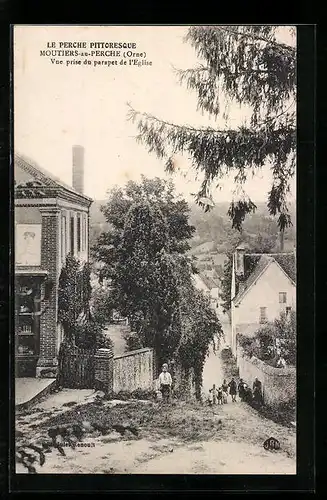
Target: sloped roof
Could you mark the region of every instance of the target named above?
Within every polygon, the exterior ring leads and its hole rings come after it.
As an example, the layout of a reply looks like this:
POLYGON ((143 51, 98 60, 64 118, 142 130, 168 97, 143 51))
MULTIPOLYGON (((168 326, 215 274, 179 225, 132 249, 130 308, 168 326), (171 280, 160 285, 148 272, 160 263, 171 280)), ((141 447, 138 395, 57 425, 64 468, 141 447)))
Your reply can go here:
POLYGON ((284 271, 292 280, 295 284, 296 282, 296 274, 297 276, 296 267, 296 259, 294 253, 289 253, 291 254, 274 254, 273 256, 276 261, 284 271))
MULTIPOLYGON (((14 158, 15 164, 34 178, 33 187, 34 189, 38 189, 43 187, 54 188, 61 188, 87 200, 92 201, 92 199, 85 195, 80 193, 70 186, 65 183, 60 179, 37 164, 37 163, 26 156, 19 153, 15 153, 14 158)), ((16 187, 20 187, 19 183, 16 187)))
POLYGON ((261 254, 259 257, 258 254, 252 254, 245 255, 245 277, 244 281, 238 280, 238 291, 234 299, 236 303, 240 301, 251 287, 270 264, 275 261, 282 269, 289 278, 295 285, 296 281, 296 270, 295 255, 292 253, 288 254, 261 254), (250 273, 246 274, 246 269, 251 262, 253 267, 250 273), (257 262, 255 265, 255 258, 257 258, 257 262))
POLYGON ((207 287, 209 289, 217 288, 218 286, 217 280, 208 276, 207 276, 203 273, 199 273, 200 278, 207 287))

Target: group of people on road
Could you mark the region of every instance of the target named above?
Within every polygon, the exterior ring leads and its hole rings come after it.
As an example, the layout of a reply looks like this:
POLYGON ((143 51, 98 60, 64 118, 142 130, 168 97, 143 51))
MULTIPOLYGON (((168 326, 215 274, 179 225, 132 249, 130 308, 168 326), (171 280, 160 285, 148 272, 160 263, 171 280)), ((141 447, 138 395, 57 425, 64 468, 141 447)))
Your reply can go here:
POLYGON ((223 382, 218 388, 214 383, 212 388, 209 391, 208 398, 208 402, 210 406, 217 404, 226 404, 228 401, 228 395, 230 395, 232 402, 236 402, 237 393, 240 400, 243 401, 250 402, 253 400, 257 403, 262 404, 262 390, 261 383, 256 377, 254 381, 252 390, 244 381, 241 377, 238 384, 234 378, 234 376, 228 384, 225 378, 223 382))
MULTIPOLYGON (((249 403, 254 402, 260 405, 262 404, 262 385, 258 378, 255 378, 252 389, 247 385, 241 377, 238 384, 233 376, 228 384, 225 378, 222 384, 218 387, 214 384, 209 391, 208 398, 208 402, 210 406, 218 404, 228 404, 228 395, 230 396, 233 403, 237 401, 236 397, 238 396, 240 400, 249 403)), ((159 389, 158 394, 163 401, 164 402, 169 402, 171 397, 172 385, 172 377, 168 370, 168 364, 164 363, 158 380, 159 384, 159 389)))

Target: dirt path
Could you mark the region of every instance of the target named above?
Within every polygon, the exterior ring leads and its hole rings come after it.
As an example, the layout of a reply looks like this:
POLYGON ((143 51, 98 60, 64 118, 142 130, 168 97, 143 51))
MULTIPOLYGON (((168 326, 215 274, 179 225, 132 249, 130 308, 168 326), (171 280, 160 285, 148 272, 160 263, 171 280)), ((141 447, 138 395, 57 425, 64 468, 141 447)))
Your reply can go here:
POLYGON ((113 344, 114 355, 120 356, 126 352, 126 343, 124 337, 126 333, 130 331, 129 327, 124 324, 109 324, 104 331, 104 334, 108 336, 112 340, 113 344))
POLYGON ((296 470, 294 462, 289 458, 266 451, 255 446, 242 443, 228 442, 214 442, 210 441, 184 447, 166 455, 154 458, 134 468, 133 473, 140 474, 144 473, 151 474, 170 473, 179 474, 286 474, 296 474, 296 470))
MULTIPOLYGON (((85 420, 100 422, 116 422, 123 423, 130 419, 139 429, 139 436, 127 435, 121 436, 118 432, 110 431, 103 436, 99 433, 88 433, 75 449, 66 446, 64 457, 55 449, 46 454, 46 461, 43 467, 36 466, 37 473, 56 473, 71 474, 85 473, 110 474, 129 473, 133 474, 152 473, 172 474, 176 473, 195 474, 296 474, 295 453, 295 432, 260 416, 255 410, 240 402, 210 408, 206 406, 188 403, 177 402, 168 408, 151 402, 136 402, 104 401, 100 406, 94 402, 94 393, 74 391, 64 391, 53 395, 25 415, 17 416, 17 429, 29 440, 37 442, 50 426, 85 420), (263 442, 271 436, 277 438, 281 444, 281 448, 278 452, 266 451, 263 447, 263 442)), ((27 473, 19 463, 17 467, 17 473, 27 473)))
POLYGON ((214 352, 213 348, 211 348, 210 353, 205 363, 203 373, 203 390, 207 396, 209 389, 213 388, 212 387, 215 383, 217 388, 223 381, 223 374, 219 352, 214 352))
MULTIPOLYGON (((224 379, 222 364, 220 354, 220 350, 216 349, 215 351, 211 346, 210 352, 206 360, 203 371, 203 390, 206 395, 215 383, 216 387, 220 386, 224 379)), ((226 345, 228 344, 229 332, 228 328, 231 326, 227 323, 222 323, 223 330, 226 336, 226 345)), ((226 346, 223 340, 220 347, 226 346)))
MULTIPOLYGON (((33 408, 17 416, 16 428, 28 439, 42 439, 49 426, 58 425, 87 420, 101 422, 110 426, 113 422, 121 423, 130 421, 140 429, 139 437, 123 435, 110 431, 104 436, 95 432, 86 435, 74 450, 67 446, 64 457, 55 449, 48 453, 43 467, 36 466, 37 473, 90 474, 117 474, 122 473, 145 474, 296 474, 296 434, 294 430, 280 425, 262 416, 252 408, 242 402, 232 403, 229 398, 228 404, 211 408, 205 405, 176 401, 168 408, 149 401, 103 401, 100 405, 96 404, 94 391, 64 390, 48 397, 33 408), (263 442, 270 437, 275 437, 280 441, 281 449, 276 452, 264 450, 263 442)), ((213 384, 219 385, 223 380, 223 368, 219 351, 215 352, 212 348, 205 364, 203 376, 203 388, 206 393, 213 384)), ((17 473, 27 473, 26 469, 17 464, 17 473)))
MULTIPOLYGON (((290 475, 296 473, 296 468, 293 460, 279 453, 266 451, 261 447, 244 443, 236 443, 232 441, 207 441, 186 445, 175 439, 154 441, 146 440, 124 441, 118 436, 108 436, 105 443, 103 438, 92 439, 85 439, 84 446, 74 450, 65 447, 66 456, 62 457, 58 452, 48 455, 44 466, 38 468, 38 473, 49 474, 53 473, 74 474, 117 474, 121 473, 140 474, 280 474, 290 475)), ((18 464, 16 473, 26 473, 25 469, 18 464)))

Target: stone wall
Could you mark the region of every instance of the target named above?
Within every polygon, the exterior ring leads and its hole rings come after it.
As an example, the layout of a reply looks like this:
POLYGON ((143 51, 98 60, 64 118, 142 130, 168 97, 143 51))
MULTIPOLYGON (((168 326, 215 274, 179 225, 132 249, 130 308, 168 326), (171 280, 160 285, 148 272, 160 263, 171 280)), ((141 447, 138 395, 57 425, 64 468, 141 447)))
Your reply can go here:
POLYGON ((116 393, 123 391, 131 392, 137 389, 148 390, 152 390, 154 377, 153 370, 153 350, 149 348, 145 348, 128 352, 122 355, 113 357, 113 391, 116 393))
POLYGON ((101 348, 96 351, 95 358, 94 368, 95 372, 95 388, 103 390, 107 393, 112 393, 113 389, 113 354, 112 349, 101 348))
POLYGON ((272 406, 294 400, 296 397, 296 369, 292 365, 284 368, 276 368, 269 365, 255 357, 250 358, 244 354, 243 349, 239 346, 237 350, 237 363, 239 370, 239 376, 252 388, 255 377, 256 377, 260 380, 262 384, 264 403, 270 406, 272 406))

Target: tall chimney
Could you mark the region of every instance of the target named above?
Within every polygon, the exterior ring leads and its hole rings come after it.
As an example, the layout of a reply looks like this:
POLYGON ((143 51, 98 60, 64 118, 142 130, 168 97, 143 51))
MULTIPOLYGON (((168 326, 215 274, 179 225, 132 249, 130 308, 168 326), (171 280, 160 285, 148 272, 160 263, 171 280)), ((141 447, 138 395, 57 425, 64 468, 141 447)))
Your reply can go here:
POLYGON ((83 146, 75 145, 72 149, 72 165, 73 163, 72 172, 72 185, 74 189, 78 192, 82 194, 84 193, 84 150, 83 146))

